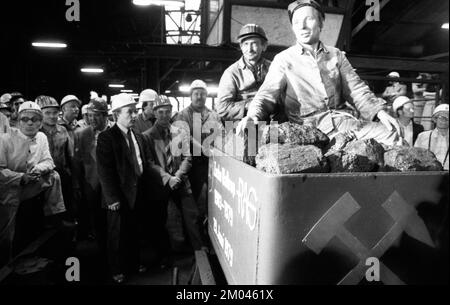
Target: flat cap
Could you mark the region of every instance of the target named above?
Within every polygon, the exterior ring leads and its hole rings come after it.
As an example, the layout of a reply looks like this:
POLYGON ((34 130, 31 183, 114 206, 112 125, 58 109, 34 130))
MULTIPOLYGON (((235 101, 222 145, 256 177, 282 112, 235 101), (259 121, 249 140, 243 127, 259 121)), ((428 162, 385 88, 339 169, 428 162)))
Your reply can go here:
POLYGON ((325 17, 325 13, 322 7, 317 1, 311 0, 297 0, 289 4, 288 8, 289 18, 291 22, 295 11, 300 8, 306 6, 310 6, 316 9, 321 14, 324 19, 325 17))

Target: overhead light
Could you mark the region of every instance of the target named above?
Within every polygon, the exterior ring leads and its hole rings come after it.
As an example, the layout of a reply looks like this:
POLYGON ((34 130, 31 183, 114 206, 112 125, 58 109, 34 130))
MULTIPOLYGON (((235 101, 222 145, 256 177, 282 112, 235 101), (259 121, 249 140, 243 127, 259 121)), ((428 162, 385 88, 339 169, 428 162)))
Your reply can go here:
POLYGON ((442 25, 442 29, 447 29, 448 31, 449 27, 449 23, 445 23, 442 25))
POLYGON ((64 43, 50 42, 34 42, 33 41, 32 46, 36 47, 49 48, 66 48, 67 46, 68 45, 64 43))
POLYGON ((81 72, 86 73, 103 73, 104 71, 103 69, 99 68, 81 68, 81 72))
POLYGON ((165 92, 166 94, 170 94, 172 92, 170 90, 166 90, 165 92))
POLYGON ((122 84, 109 84, 108 86, 111 88, 123 88, 126 87, 122 84))
POLYGON ((184 7, 184 0, 133 0, 133 4, 137 5, 138 6, 143 6, 156 5, 172 7, 184 7))
POLYGON ((127 89, 123 89, 121 90, 120 91, 120 92, 125 93, 133 93, 133 90, 127 89))
POLYGON ((179 86, 179 91, 184 92, 190 92, 190 86, 188 85, 181 85, 183 86, 179 86))

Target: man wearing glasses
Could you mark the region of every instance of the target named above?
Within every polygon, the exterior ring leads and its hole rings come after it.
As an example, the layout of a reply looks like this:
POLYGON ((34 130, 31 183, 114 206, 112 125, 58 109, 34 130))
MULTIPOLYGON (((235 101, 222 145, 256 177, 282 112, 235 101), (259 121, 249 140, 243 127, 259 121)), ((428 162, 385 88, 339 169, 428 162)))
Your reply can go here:
POLYGON ((422 132, 418 137, 414 147, 418 147, 427 149, 434 153, 436 157, 442 164, 445 170, 449 170, 449 104, 442 104, 435 108, 432 117, 432 121, 436 124, 436 128, 433 130, 422 132))
POLYGON ((34 198, 42 193, 44 208, 44 216, 53 216, 66 211, 62 194, 60 176, 54 170, 55 166, 49 150, 47 138, 43 133, 38 131, 42 125, 43 116, 40 108, 35 102, 24 102, 18 110, 18 128, 12 128, 9 133, 0 135, 0 266, 8 262, 11 257, 11 249, 15 226, 15 218, 20 202, 34 198))

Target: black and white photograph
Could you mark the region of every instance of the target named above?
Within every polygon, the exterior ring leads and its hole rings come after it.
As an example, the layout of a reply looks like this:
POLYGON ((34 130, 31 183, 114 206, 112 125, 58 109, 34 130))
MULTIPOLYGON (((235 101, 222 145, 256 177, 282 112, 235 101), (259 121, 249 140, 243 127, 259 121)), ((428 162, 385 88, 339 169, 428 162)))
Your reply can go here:
POLYGON ((282 286, 295 296, 298 286, 449 285, 449 0, 44 0, 40 1, 1 1, 0 31, 0 290, 21 286, 149 286, 165 300, 181 303, 286 304, 282 286))

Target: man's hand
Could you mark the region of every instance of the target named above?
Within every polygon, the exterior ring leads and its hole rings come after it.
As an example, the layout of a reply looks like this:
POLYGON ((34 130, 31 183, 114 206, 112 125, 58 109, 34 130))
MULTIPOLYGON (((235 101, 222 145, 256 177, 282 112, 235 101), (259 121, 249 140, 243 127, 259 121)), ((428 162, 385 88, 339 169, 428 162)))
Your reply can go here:
POLYGON ((111 211, 118 211, 120 208, 120 202, 116 202, 110 205, 108 205, 107 209, 111 211))
POLYGON ((182 180, 179 178, 175 176, 172 176, 169 180, 169 187, 173 190, 174 190, 178 189, 181 184, 182 180))
POLYGON ((394 128, 396 128, 395 129, 399 135, 401 134, 400 127, 396 119, 391 116, 384 111, 385 110, 380 110, 377 114, 377 116, 381 123, 390 131, 394 128))
POLYGON ((22 177, 20 183, 22 185, 26 185, 28 184, 37 182, 40 178, 40 175, 35 173, 25 173, 22 177))
POLYGON ((246 116, 241 120, 237 126, 236 131, 237 135, 244 136, 245 132, 244 132, 247 127, 251 124, 257 125, 258 124, 258 120, 256 117, 246 116))

